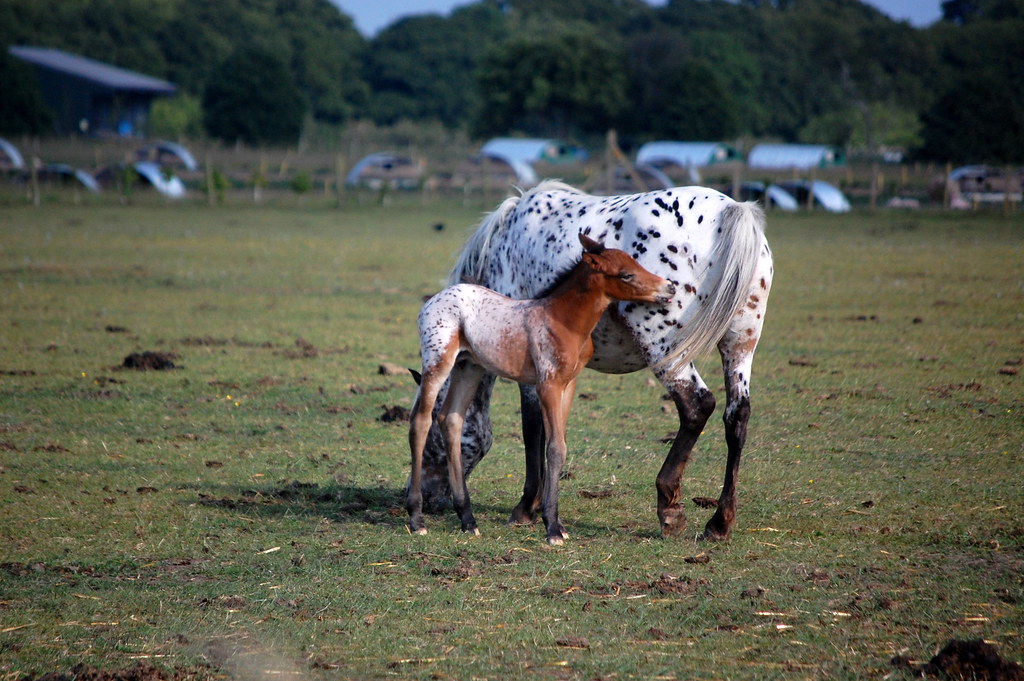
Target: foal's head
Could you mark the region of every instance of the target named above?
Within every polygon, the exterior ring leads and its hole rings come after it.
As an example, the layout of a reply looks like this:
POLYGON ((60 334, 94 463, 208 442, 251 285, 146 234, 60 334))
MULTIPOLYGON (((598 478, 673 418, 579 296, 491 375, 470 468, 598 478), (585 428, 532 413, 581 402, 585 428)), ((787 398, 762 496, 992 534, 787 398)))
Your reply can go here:
POLYGON ((580 233, 578 238, 584 249, 583 260, 592 271, 602 276, 602 281, 606 294, 615 300, 654 303, 669 303, 676 290, 675 286, 665 279, 646 270, 633 258, 624 251, 606 248, 600 243, 580 233))

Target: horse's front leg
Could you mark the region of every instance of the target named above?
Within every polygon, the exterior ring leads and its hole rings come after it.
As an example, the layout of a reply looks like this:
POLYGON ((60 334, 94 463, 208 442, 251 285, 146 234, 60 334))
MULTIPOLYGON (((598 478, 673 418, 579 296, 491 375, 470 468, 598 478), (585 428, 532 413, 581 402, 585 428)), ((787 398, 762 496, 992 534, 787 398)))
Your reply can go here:
POLYGON ((522 431, 525 455, 525 477, 522 497, 511 513, 509 520, 509 525, 524 525, 536 522, 536 512, 541 505, 542 478, 544 474, 545 440, 544 423, 540 401, 535 386, 527 384, 520 384, 520 396, 522 420, 522 431))
POLYGON ((472 401, 484 373, 483 369, 476 365, 468 363, 457 367, 452 374, 447 395, 440 414, 439 424, 446 442, 448 453, 448 471, 454 509, 459 517, 463 531, 475 535, 480 535, 472 510, 462 464, 462 433, 466 411, 472 401))
POLYGON ((684 531, 687 523, 685 509, 680 501, 682 480, 694 446, 715 407, 715 398, 692 365, 682 369, 680 378, 661 378, 677 409, 679 420, 679 428, 656 480, 658 519, 663 536, 676 536, 684 531))
POLYGON ((561 523, 558 508, 558 487, 567 452, 566 439, 566 424, 563 393, 566 388, 542 384, 538 389, 542 410, 547 441, 545 450, 546 462, 544 477, 542 517, 545 523, 547 540, 550 545, 562 545, 569 536, 561 523))

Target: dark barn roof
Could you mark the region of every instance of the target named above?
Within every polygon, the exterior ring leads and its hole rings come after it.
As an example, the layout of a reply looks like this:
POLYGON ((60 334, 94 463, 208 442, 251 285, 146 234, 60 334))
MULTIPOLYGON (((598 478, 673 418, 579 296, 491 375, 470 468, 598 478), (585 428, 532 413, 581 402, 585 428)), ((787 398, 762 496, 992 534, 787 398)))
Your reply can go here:
POLYGON ((143 92, 172 95, 176 92, 176 87, 171 83, 160 79, 52 48, 21 46, 13 46, 9 48, 10 54, 33 65, 85 80, 95 85, 117 91, 143 92))
POLYGON ((174 95, 177 88, 170 82, 53 48, 22 46, 13 46, 8 49, 11 55, 33 67, 43 100, 53 116, 55 134, 76 134, 134 136, 144 136, 148 125, 150 106, 153 98, 174 95))

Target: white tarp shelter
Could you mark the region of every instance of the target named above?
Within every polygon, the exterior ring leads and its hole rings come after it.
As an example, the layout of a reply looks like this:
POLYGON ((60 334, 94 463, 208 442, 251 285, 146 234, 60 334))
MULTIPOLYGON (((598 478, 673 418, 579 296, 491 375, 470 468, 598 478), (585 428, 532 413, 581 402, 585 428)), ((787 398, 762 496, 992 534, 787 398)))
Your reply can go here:
POLYGON ((770 169, 791 169, 808 170, 814 168, 827 168, 845 165, 845 156, 841 150, 833 147, 822 145, 796 144, 761 144, 755 146, 748 155, 747 161, 749 168, 770 169))

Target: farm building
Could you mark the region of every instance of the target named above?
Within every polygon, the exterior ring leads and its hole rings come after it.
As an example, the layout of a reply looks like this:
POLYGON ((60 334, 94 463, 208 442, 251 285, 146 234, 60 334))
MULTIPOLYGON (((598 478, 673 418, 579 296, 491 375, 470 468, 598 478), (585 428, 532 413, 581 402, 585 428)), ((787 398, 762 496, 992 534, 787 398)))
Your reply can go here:
POLYGON ((521 187, 533 186, 539 182, 539 177, 533 165, 539 163, 566 163, 581 160, 584 154, 574 146, 552 139, 500 138, 494 138, 484 144, 478 156, 471 160, 465 169, 483 174, 483 167, 487 166, 493 187, 511 182, 521 187))
POLYGON ((683 168, 698 168, 725 162, 742 160, 741 154, 735 148, 723 143, 713 142, 691 142, 658 141, 645 144, 639 149, 637 156, 637 164, 647 164, 662 168, 673 165, 683 168))
POLYGON ((154 97, 174 95, 177 87, 167 81, 52 48, 13 46, 8 49, 11 55, 35 67, 41 95, 54 117, 54 131, 58 134, 114 134, 127 137, 143 136, 147 130, 150 106, 154 97))
POLYGON ((780 183, 781 188, 795 198, 799 204, 809 208, 817 205, 829 212, 838 213, 850 212, 851 208, 849 201, 840 189, 829 183, 819 180, 808 181, 803 179, 780 183))
POLYGON ((761 144, 756 146, 749 152, 747 161, 750 168, 767 169, 787 169, 808 170, 814 168, 820 169, 836 167, 845 165, 845 155, 840 149, 823 145, 783 144, 761 144))
MULTIPOLYGON (((946 190, 949 194, 950 205, 955 208, 965 208, 980 203, 1002 202, 1007 201, 1020 202, 1022 198, 1022 186, 1024 186, 1024 170, 1020 169, 1008 171, 981 165, 959 167, 952 170, 946 181, 946 190)), ((930 192, 936 200, 941 200, 943 191, 941 182, 934 187, 930 188, 930 192)))
POLYGON ((0 138, 0 171, 5 170, 19 170, 24 168, 24 160, 18 149, 12 144, 5 139, 0 138))
POLYGON ((194 157, 189 150, 180 144, 168 141, 157 141, 146 145, 137 150, 136 155, 138 161, 151 161, 163 166, 180 166, 189 171, 198 171, 198 165, 194 157))
POLYGON ((699 169, 718 164, 742 161, 741 155, 735 148, 723 143, 715 142, 695 142, 658 141, 645 144, 638 150, 636 164, 638 169, 649 168, 657 170, 670 178, 673 184, 679 181, 686 181, 697 184, 701 182, 699 169))
POLYGON ((787 212, 796 212, 799 208, 798 201, 793 195, 778 185, 752 181, 741 183, 738 195, 733 198, 743 201, 758 201, 767 207, 780 209, 787 212))
POLYGON ((614 195, 665 189, 675 186, 673 180, 655 166, 643 164, 625 165, 620 163, 613 165, 610 172, 606 167, 599 175, 594 176, 583 188, 592 193, 604 195, 614 195))
POLYGON ((346 185, 351 186, 364 186, 373 189, 379 189, 384 186, 400 189, 414 189, 420 186, 423 180, 424 172, 424 163, 388 152, 379 152, 364 157, 350 170, 346 177, 346 185))

